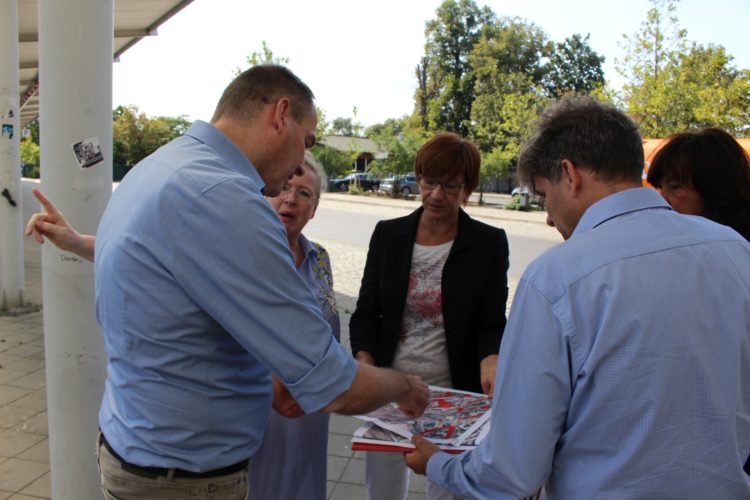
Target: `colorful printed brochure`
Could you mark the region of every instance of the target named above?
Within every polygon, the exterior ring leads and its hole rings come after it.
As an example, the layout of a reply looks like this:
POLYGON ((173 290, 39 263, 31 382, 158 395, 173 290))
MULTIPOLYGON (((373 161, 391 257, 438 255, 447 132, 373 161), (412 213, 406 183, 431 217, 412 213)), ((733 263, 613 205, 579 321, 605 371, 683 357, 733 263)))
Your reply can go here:
POLYGON ((423 415, 416 419, 411 419, 398 409, 396 404, 392 403, 370 413, 356 417, 368 422, 356 431, 352 439, 352 449, 357 450, 384 451, 406 451, 415 449, 411 441, 412 434, 420 434, 445 450, 458 452, 476 447, 489 430, 491 399, 485 395, 452 389, 430 386, 430 403, 423 415))

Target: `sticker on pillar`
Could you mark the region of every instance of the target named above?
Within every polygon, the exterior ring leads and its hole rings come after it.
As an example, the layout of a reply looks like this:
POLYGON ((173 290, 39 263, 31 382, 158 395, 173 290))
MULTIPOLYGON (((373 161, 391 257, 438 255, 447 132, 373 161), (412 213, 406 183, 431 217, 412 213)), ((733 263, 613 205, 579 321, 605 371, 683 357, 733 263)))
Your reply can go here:
POLYGON ((13 125, 4 123, 2 124, 2 128, 1 137, 4 139, 12 139, 13 137, 13 125))
POLYGON ((12 98, 5 97, 3 104, 0 104, 0 119, 5 121, 14 118, 15 114, 14 113, 14 102, 12 98))
POLYGON ((72 147, 74 153, 78 164, 81 170, 84 170, 103 162, 103 156, 98 138, 96 137, 91 137, 73 144, 72 147))

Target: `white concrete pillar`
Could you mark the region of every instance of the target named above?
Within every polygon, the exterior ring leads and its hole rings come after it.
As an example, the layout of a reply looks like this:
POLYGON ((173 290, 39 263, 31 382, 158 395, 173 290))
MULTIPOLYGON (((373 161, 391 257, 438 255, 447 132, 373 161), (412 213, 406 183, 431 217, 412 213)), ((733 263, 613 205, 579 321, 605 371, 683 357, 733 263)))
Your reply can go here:
MULTIPOLYGON (((39 20, 41 188, 80 232, 94 234, 112 191, 112 77, 114 0, 38 0, 39 20)), ((53 245, 45 244, 42 251, 43 300, 52 497, 63 499, 98 499, 102 498, 94 453, 97 430, 97 416, 105 379, 106 358, 94 308, 94 278, 93 265, 71 254, 57 250, 53 245)))
POLYGON ((24 292, 24 273, 22 231, 21 181, 19 143, 19 73, 17 0, 0 0, 0 238, 0 309, 10 309, 25 305, 24 292))

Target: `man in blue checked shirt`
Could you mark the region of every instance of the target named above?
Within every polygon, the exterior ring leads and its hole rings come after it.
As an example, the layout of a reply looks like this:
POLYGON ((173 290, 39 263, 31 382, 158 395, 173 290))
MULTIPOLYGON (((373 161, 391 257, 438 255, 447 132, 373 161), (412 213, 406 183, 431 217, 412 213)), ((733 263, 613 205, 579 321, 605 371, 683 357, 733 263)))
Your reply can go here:
POLYGON ((407 414, 419 415, 427 405, 427 386, 416 376, 357 364, 345 348, 336 342, 311 291, 296 271, 283 226, 264 196, 277 196, 286 180, 301 167, 304 150, 314 144, 317 119, 311 90, 285 67, 256 65, 236 78, 225 90, 210 124, 198 120, 184 135, 161 148, 130 171, 114 193, 100 223, 95 246, 96 307, 109 359, 106 384, 99 416, 98 460, 106 499, 247 498, 247 461, 260 446, 272 401, 271 372, 286 384, 273 398, 274 408, 288 416, 319 410, 360 414, 395 400, 407 414))
POLYGON ((414 438, 418 450, 406 456, 406 464, 432 481, 466 498, 498 499, 534 496, 543 488, 548 499, 647 498, 701 499, 750 498, 750 478, 741 470, 750 448, 750 245, 735 231, 700 217, 676 214, 654 189, 641 187, 644 148, 636 125, 622 113, 590 98, 570 98, 553 105, 543 113, 536 132, 521 154, 517 168, 521 179, 546 199, 548 220, 566 239, 530 264, 518 285, 500 350, 490 433, 477 449, 455 457, 441 452, 424 439, 414 438))

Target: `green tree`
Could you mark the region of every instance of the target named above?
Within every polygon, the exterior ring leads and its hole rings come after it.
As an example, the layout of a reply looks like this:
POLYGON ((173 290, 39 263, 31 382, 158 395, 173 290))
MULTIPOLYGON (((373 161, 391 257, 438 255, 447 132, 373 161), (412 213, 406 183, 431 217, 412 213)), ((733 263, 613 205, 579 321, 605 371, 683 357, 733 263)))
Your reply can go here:
POLYGON ((510 186, 511 176, 511 164, 515 157, 510 157, 502 147, 499 147, 490 152, 482 155, 482 162, 480 172, 480 196, 479 201, 480 205, 484 202, 483 198, 484 186, 488 180, 493 179, 497 181, 504 178, 510 186))
POLYGON ((173 138, 183 135, 189 129, 192 124, 186 117, 186 115, 182 115, 178 117, 169 117, 163 116, 153 119, 163 124, 169 130, 168 134, 173 138))
POLYGON ((398 175, 413 172, 414 168, 414 161, 417 152, 426 139, 427 135, 423 129, 404 116, 399 119, 391 119, 368 128, 367 133, 381 149, 387 152, 387 158, 374 162, 371 170, 382 176, 389 175, 398 175))
POLYGON ((323 167, 329 179, 340 177, 351 172, 353 161, 352 155, 346 152, 342 152, 319 143, 317 143, 311 150, 314 157, 323 167))
POLYGON ((318 119, 316 127, 316 141, 319 142, 325 134, 326 135, 329 129, 330 125, 326 118, 326 112, 321 108, 316 106, 316 112, 318 119))
POLYGON ((688 121, 683 128, 700 127, 721 127, 736 136, 746 136, 750 131, 750 69, 739 70, 731 64, 732 58, 722 46, 704 46, 693 44, 689 52, 680 56, 679 80, 686 88, 685 92, 689 107, 688 121))
POLYGON ((558 97, 568 94, 589 94, 596 89, 603 87, 605 83, 604 73, 602 68, 605 58, 597 54, 588 44, 589 34, 583 39, 580 34, 575 34, 560 43, 555 44, 554 49, 551 55, 544 81, 545 88, 551 96, 558 97))
POLYGON ((418 117, 419 122, 422 129, 427 130, 429 126, 428 111, 429 113, 429 101, 431 94, 428 88, 428 82, 427 69, 429 65, 429 57, 423 56, 415 69, 415 75, 417 79, 417 89, 414 96, 415 102, 415 109, 414 116, 418 117))
POLYGON ((365 136, 375 139, 382 137, 393 136, 398 136, 409 126, 406 118, 397 119, 393 118, 389 118, 384 122, 372 125, 365 130, 365 136))
POLYGON ((33 141, 33 136, 23 138, 20 142, 20 159, 24 170, 21 170, 26 177, 39 178, 40 153, 40 148, 38 144, 33 141))
MULTIPOLYGON (((472 115, 476 121, 475 139, 483 156, 482 168, 480 172, 481 186, 488 180, 512 179, 515 171, 515 166, 522 146, 529 137, 530 128, 549 99, 541 93, 541 87, 531 87, 531 89, 505 93, 501 95, 486 94, 477 98, 472 115)), ((523 74, 513 74, 509 78, 524 79, 523 74)))
MULTIPOLYGON (((552 55, 553 45, 544 31, 536 25, 516 17, 504 17, 487 27, 472 51, 470 62, 472 73, 478 80, 485 80, 489 76, 522 74, 526 76, 531 85, 540 85, 546 77, 548 68, 544 61, 552 55)), ((478 94, 484 89, 477 89, 478 94)))
POLYGON ((363 127, 360 123, 356 121, 357 110, 354 106, 353 111, 354 118, 344 117, 338 117, 333 120, 328 130, 332 135, 336 135, 354 137, 362 137, 363 127))
POLYGON ((464 136, 469 135, 471 106, 474 95, 474 78, 468 58, 486 26, 494 22, 495 16, 489 7, 480 7, 472 0, 445 0, 436 11, 436 18, 427 22, 425 30, 425 55, 417 68, 418 84, 415 99, 417 103, 416 111, 429 130, 447 130, 456 132, 464 136), (427 116, 422 115, 426 110, 427 116))
POLYGON ((639 31, 633 35, 624 35, 621 47, 625 49, 625 55, 622 60, 617 60, 617 71, 628 81, 623 87, 623 100, 629 114, 639 121, 642 132, 645 136, 660 137, 666 136, 683 122, 687 104, 684 88, 675 86, 679 79, 678 73, 679 55, 687 50, 686 30, 680 28, 676 14, 678 0, 650 0, 653 6, 649 11, 639 31))
POLYGON ((540 86, 534 85, 526 75, 519 73, 506 74, 498 73, 482 85, 482 91, 477 95, 472 112, 472 118, 474 125, 472 137, 483 152, 489 152, 501 145, 506 145, 513 142, 522 143, 525 138, 528 125, 535 120, 539 112, 548 100, 540 86), (497 82, 493 87, 492 81, 497 82))
POLYGON ((338 117, 333 120, 331 124, 330 129, 333 135, 349 136, 353 135, 352 123, 352 119, 348 118, 338 117))
POLYGON ((39 120, 35 119, 27 124, 26 130, 28 134, 31 139, 37 146, 40 145, 39 120))
POLYGON ((675 12, 678 0, 650 0, 653 5, 638 33, 625 39, 626 56, 618 63, 618 71, 629 80, 623 87, 623 101, 629 113, 639 121, 642 133, 647 137, 662 137, 691 128, 714 126, 722 127, 735 135, 745 135, 750 129, 750 71, 737 69, 732 63, 732 58, 722 46, 703 46, 689 41, 685 30, 680 28, 675 12))
POLYGON ((476 77, 475 96, 471 113, 472 135, 483 155, 480 187, 489 179, 510 178, 521 147, 528 135, 528 128, 535 120, 548 99, 542 83, 546 76, 546 65, 542 62, 549 56, 552 46, 543 30, 535 25, 516 18, 502 18, 492 29, 488 30, 474 49, 470 59, 472 70, 476 77))
POLYGON ((176 118, 166 117, 149 118, 146 114, 139 111, 137 106, 131 105, 129 106, 118 106, 113 112, 113 164, 125 173, 141 160, 152 153, 161 146, 184 133, 190 125, 190 121, 184 115, 176 118))
POLYGON ((237 67, 233 73, 235 77, 242 73, 245 70, 256 65, 267 64, 272 64, 285 65, 289 64, 290 59, 286 57, 276 56, 271 49, 265 40, 261 42, 262 46, 260 50, 254 52, 246 58, 246 68, 237 67))
POLYGON ((20 142, 20 158, 22 163, 30 165, 39 165, 40 155, 40 149, 38 144, 34 143, 32 137, 25 137, 20 142))
MULTIPOLYGON (((326 173, 329 178, 337 178, 350 172, 355 161, 359 153, 352 144, 350 151, 346 152, 336 150, 321 143, 324 136, 329 135, 342 135, 354 137, 360 136, 362 126, 351 118, 337 118, 330 122, 326 121, 326 112, 320 108, 316 108, 318 119, 316 130, 317 145, 313 147, 312 152, 316 159, 323 167, 326 173)), ((356 116, 357 111, 356 106, 353 110, 354 115, 356 116)))

